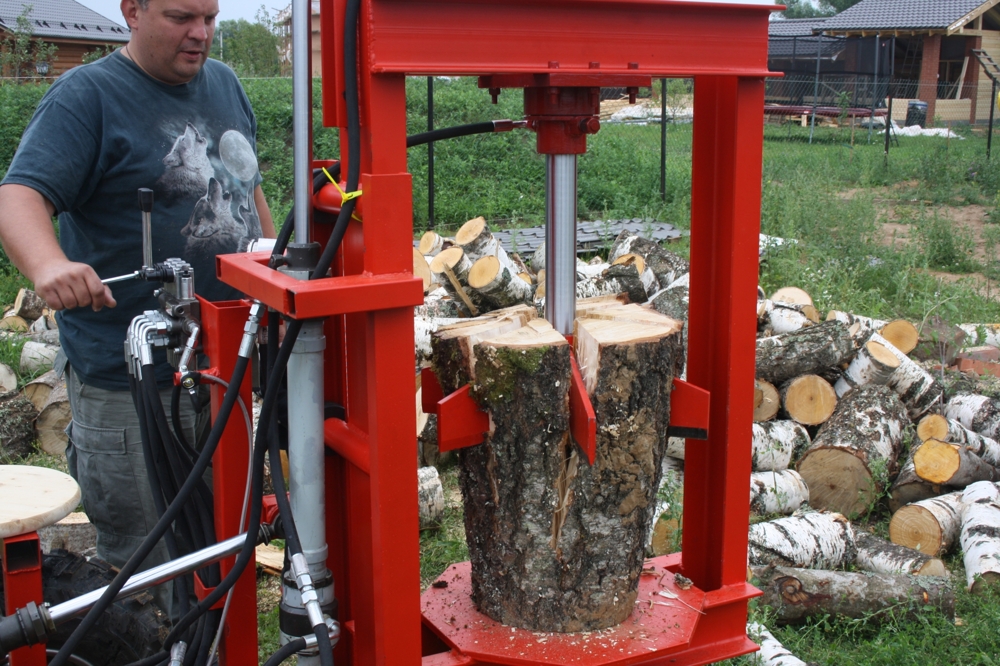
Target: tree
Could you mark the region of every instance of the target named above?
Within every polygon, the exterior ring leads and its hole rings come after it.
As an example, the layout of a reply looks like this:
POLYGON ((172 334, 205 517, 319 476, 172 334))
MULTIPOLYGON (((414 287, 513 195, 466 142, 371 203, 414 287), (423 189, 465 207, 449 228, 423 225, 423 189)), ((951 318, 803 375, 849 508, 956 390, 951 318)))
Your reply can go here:
POLYGON ((816 6, 809 0, 785 0, 786 9, 782 13, 784 17, 788 19, 809 18, 832 16, 833 12, 816 6))
POLYGON ((261 6, 256 15, 254 24, 243 19, 222 21, 217 27, 211 51, 211 56, 225 62, 241 77, 272 77, 281 75, 279 56, 280 39, 275 32, 273 23, 265 8, 261 6))
POLYGON ((24 76, 32 77, 36 75, 36 65, 44 64, 46 70, 58 48, 56 45, 37 39, 32 39, 33 30, 29 16, 32 10, 32 5, 24 5, 22 13, 16 18, 16 27, 0 40, 0 68, 4 76, 11 76, 15 78, 20 78, 24 76))

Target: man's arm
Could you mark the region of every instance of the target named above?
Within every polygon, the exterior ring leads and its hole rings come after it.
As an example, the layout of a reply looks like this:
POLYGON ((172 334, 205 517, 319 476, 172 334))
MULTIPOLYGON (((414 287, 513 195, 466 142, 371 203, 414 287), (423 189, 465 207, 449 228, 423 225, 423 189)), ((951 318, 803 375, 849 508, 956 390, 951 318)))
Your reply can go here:
POLYGON ((268 238, 276 238, 276 231, 273 223, 273 219, 261 187, 258 185, 254 191, 254 200, 261 226, 263 237, 268 238))
MULTIPOLYGON (((114 307, 116 303, 109 288, 101 282, 95 271, 87 264, 70 261, 60 248, 51 220, 55 212, 54 206, 39 192, 29 187, 15 184, 0 185, 0 240, 6 253, 14 264, 35 285, 35 290, 53 310, 59 310, 90 306, 96 311, 106 307, 114 307)), ((273 227, 268 211, 268 223, 273 227)))

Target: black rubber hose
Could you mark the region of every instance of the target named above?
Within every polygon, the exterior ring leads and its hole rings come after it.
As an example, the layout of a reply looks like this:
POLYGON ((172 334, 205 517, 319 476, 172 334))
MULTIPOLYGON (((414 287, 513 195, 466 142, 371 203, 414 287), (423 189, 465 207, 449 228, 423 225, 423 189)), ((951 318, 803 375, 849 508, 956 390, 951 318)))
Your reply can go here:
POLYGON ((475 123, 467 124, 433 130, 408 136, 406 143, 408 148, 442 140, 478 134, 491 133, 496 132, 496 125, 493 120, 475 123))
POLYGON ((171 394, 171 418, 173 426, 173 431, 181 451, 192 466, 197 457, 197 452, 195 446, 188 442, 183 430, 180 411, 180 399, 183 388, 179 383, 173 386, 171 394))
POLYGON ((294 655, 298 652, 306 648, 306 641, 301 637, 282 646, 275 652, 271 656, 265 663, 264 666, 278 666, 286 659, 294 655))
POLYGON ((135 573, 163 535, 180 513, 183 506, 194 491, 197 482, 201 482, 201 476, 207 468, 218 445, 224 428, 236 402, 241 384, 250 360, 239 356, 229 382, 231 390, 227 390, 208 441, 193 469, 174 501, 123 567, 104 593, 82 620, 52 661, 49 666, 64 666, 84 636, 92 630, 100 616, 111 604, 128 579, 135 573))

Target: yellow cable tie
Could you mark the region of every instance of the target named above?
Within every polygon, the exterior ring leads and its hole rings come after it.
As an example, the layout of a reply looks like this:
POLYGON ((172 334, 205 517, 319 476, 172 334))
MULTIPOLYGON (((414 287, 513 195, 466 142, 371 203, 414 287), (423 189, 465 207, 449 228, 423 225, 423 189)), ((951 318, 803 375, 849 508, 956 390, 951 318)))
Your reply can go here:
MULTIPOLYGON (((357 190, 349 193, 345 193, 338 183, 327 170, 326 167, 321 167, 323 172, 341 195, 342 200, 342 204, 359 197, 362 196, 362 190, 357 190)), ((352 213, 352 219, 360 222, 363 220, 355 214, 352 213)))

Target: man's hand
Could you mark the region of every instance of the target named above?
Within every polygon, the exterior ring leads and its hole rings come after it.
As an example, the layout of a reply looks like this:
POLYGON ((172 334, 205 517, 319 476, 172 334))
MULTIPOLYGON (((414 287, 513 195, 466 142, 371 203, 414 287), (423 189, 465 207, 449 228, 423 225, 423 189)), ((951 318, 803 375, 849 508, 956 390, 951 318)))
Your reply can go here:
POLYGON ((34 278, 35 291, 43 298, 51 309, 59 310, 90 306, 95 312, 105 307, 115 308, 116 302, 109 287, 103 284, 95 272, 89 265, 65 260, 48 263, 36 271, 34 278))

